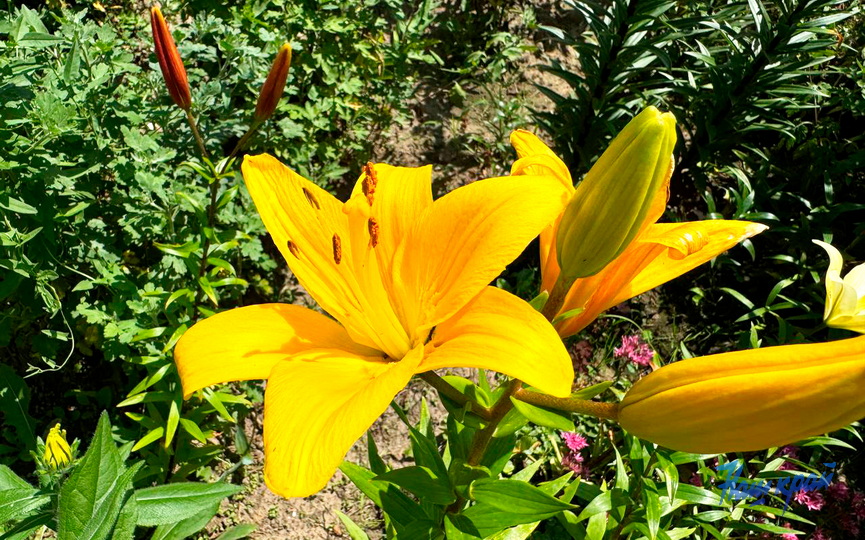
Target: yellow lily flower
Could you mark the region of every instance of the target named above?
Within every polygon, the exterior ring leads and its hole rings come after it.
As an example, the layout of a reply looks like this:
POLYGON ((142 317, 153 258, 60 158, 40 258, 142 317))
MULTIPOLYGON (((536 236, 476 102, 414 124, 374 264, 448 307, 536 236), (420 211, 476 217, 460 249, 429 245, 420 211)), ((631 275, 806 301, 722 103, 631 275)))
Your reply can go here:
MULTIPOLYGON (((712 220, 676 223, 655 223, 664 213, 669 194, 670 167, 654 193, 645 216, 633 238, 620 254, 594 275, 577 279, 568 290, 563 304, 556 314, 561 314, 582 308, 578 314, 560 321, 556 326, 560 336, 566 337, 579 332, 609 308, 662 284, 706 262, 740 242, 765 230, 766 226, 750 222, 731 220, 712 220)), ((526 131, 518 130, 511 135, 511 141, 517 152, 519 158, 512 166, 511 174, 548 174, 556 176, 571 196, 575 193, 571 176, 565 164, 536 136, 526 131)), ((541 291, 552 292, 561 272, 556 252, 556 240, 562 215, 542 232, 540 238, 540 251, 542 282, 541 291)), ((617 174, 595 174, 610 182, 631 171, 626 169, 617 174)), ((605 152, 595 166, 614 162, 605 152)), ((653 110, 660 117, 662 113, 653 110)))
POLYGON ((865 382, 865 336, 828 343, 789 345, 726 353, 684 360, 662 367, 637 382, 626 395, 619 407, 618 421, 629 433, 675 450, 698 453, 721 453, 739 451, 754 451, 786 444, 841 428, 865 416, 865 399, 861 390, 865 382))
POLYGON ((66 430, 61 430, 60 423, 56 423, 49 431, 46 437, 43 460, 51 469, 58 469, 63 467, 69 463, 71 459, 71 450, 66 438, 66 430))
POLYGON ((856 265, 842 280, 841 271, 843 264, 843 258, 840 252, 830 244, 817 240, 812 241, 821 247, 829 254, 830 262, 826 275, 826 298, 824 312, 824 320, 827 326, 845 329, 860 333, 865 333, 865 264, 856 265))
POLYGON ((567 195, 557 178, 539 175, 486 179, 464 186, 434 201, 431 194, 431 167, 405 168, 369 163, 345 204, 266 154, 245 158, 242 168, 245 181, 264 223, 298 280, 336 322, 317 312, 299 306, 279 304, 254 305, 226 311, 198 323, 183 335, 174 352, 185 397, 208 385, 235 380, 267 379, 264 420, 265 480, 271 490, 286 497, 309 495, 323 488, 353 443, 377 418, 414 374, 444 367, 468 367, 492 369, 520 379, 554 396, 568 397, 574 373, 569 356, 551 325, 522 299, 488 285, 563 208, 567 195))

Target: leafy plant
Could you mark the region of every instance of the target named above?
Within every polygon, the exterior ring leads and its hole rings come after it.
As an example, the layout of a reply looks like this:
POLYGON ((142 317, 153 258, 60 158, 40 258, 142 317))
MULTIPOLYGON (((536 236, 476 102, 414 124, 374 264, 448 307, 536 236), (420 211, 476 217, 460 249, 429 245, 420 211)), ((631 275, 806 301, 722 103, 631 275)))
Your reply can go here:
POLYGON ((133 480, 145 464, 139 460, 128 466, 129 444, 120 449, 113 443, 108 415, 103 412, 87 451, 82 458, 47 479, 38 487, 32 486, 6 466, 0 465, 1 498, 0 527, 6 526, 4 538, 21 538, 47 528, 56 531, 58 539, 133 539, 136 527, 156 527, 153 538, 185 538, 203 528, 216 513, 222 500, 238 492, 241 487, 219 482, 210 484, 185 482, 133 489, 133 480))

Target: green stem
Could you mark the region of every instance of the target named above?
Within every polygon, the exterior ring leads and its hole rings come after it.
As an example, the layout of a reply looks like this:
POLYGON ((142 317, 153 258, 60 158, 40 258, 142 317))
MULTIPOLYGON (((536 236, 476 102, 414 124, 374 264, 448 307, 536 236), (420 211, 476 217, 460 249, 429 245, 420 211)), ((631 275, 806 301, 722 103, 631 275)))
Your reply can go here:
POLYGON ((419 373, 420 378, 429 384, 443 395, 462 406, 470 404, 470 412, 487 421, 492 420, 491 410, 461 393, 454 387, 432 371, 419 373))
POLYGON ((186 116, 195 140, 203 158, 209 160, 209 156, 207 151, 202 137, 198 129, 197 125, 193 116, 190 109, 185 109, 186 116))
POLYGON ((520 390, 522 386, 522 382, 517 379, 513 379, 504 393, 495 404, 490 412, 491 418, 485 427, 475 435, 469 454, 467 461, 468 464, 474 466, 479 465, 497 427, 500 422, 513 406, 510 397, 520 390))
POLYGON ((547 320, 552 321, 559 312, 564 304, 567 294, 575 280, 565 278, 561 273, 554 285, 544 306, 541 312, 547 320))
POLYGON ((599 418, 617 421, 618 415, 618 405, 616 404, 569 398, 558 398, 551 396, 522 389, 518 389, 513 395, 514 398, 524 402, 543 407, 556 409, 562 411, 594 416, 599 418))

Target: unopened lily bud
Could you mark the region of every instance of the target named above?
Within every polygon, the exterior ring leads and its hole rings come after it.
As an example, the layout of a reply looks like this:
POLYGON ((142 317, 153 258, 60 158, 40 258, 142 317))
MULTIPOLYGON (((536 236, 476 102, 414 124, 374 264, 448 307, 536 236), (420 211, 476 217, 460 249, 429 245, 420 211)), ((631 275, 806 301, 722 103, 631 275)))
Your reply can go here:
POLYGON ((44 462, 53 469, 58 469, 63 467, 71 461, 71 452, 70 447, 66 439, 66 431, 60 429, 60 424, 58 423, 51 428, 46 438, 45 445, 45 450, 43 458, 44 462))
POLYGON ((653 107, 648 107, 631 121, 618 135, 580 183, 562 217, 556 237, 556 248, 563 278, 571 280, 596 274, 624 250, 641 229, 657 192, 662 187, 672 171, 672 153, 676 140, 675 118, 669 113, 662 113, 653 107))
POLYGON ((791 345, 733 352, 683 360, 660 368, 634 384, 620 405, 618 419, 622 427, 634 435, 677 451, 708 454, 758 450, 785 445, 805 438, 839 429, 865 416, 865 336, 828 343, 791 345))
POLYGON ((829 254, 830 262, 826 275, 826 295, 824 317, 827 326, 845 329, 860 333, 865 333, 865 264, 861 264, 855 267, 842 279, 841 272, 843 265, 843 258, 840 252, 830 244, 817 240, 812 241, 823 248, 829 254))
POLYGON ((275 110, 284 90, 291 61, 291 46, 286 42, 279 50, 259 95, 254 115, 254 121, 257 123, 263 122, 271 116, 275 110))
POLYGON ((186 71, 183 64, 169 28, 159 8, 151 7, 151 22, 156 55, 169 93, 174 102, 182 109, 187 110, 191 107, 191 98, 186 71))

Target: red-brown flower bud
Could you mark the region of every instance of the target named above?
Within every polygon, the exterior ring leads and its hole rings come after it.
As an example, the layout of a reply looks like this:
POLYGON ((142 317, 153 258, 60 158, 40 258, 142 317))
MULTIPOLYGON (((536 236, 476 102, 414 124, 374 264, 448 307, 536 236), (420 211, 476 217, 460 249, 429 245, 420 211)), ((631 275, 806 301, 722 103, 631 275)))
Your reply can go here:
POLYGON ((261 89, 255 111, 253 120, 257 123, 263 122, 273 114, 284 90, 291 61, 291 48, 289 44, 285 42, 279 50, 264 84, 261 89))
POLYGON ((189 110, 191 103, 191 97, 186 72, 169 28, 159 8, 151 7, 151 23, 156 54, 169 93, 174 102, 182 109, 189 110))

